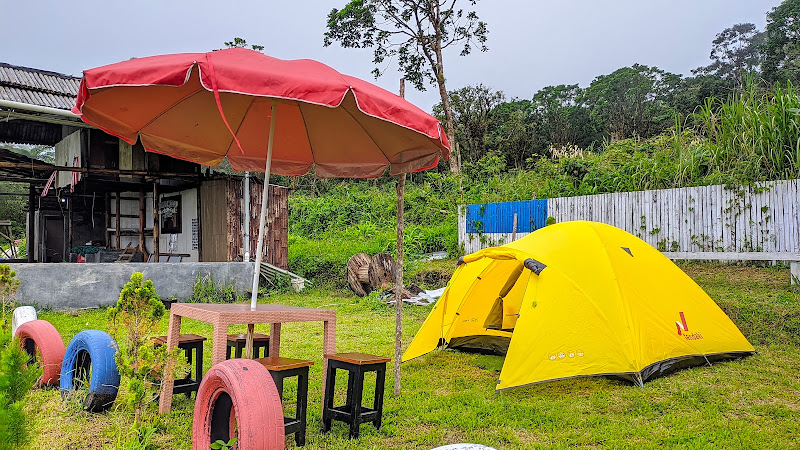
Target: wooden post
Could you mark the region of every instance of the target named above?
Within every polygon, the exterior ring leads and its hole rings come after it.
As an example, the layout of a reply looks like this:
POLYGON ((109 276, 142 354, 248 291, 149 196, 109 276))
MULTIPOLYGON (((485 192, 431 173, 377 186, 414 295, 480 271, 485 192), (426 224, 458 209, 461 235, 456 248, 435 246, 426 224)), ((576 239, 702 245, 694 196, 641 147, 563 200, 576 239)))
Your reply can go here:
MULTIPOLYGON (((144 230, 145 226, 145 197, 144 193, 142 189, 140 189, 139 196, 139 240, 138 251, 144 254, 145 252, 144 240, 145 238, 144 230)), ((144 257, 144 262, 148 261, 147 260, 146 256, 142 256, 144 257)))
POLYGON ((153 253, 153 262, 159 262, 159 223, 158 200, 158 187, 159 183, 158 179, 154 179, 153 184, 153 253))
POLYGON ((104 196, 105 218, 105 246, 111 247, 109 228, 111 227, 111 219, 110 210, 111 206, 110 193, 106 192, 104 196))
POLYGON ((197 218, 197 240, 198 262, 203 262, 201 223, 202 224, 201 216, 202 218, 201 199, 201 189, 200 187, 201 183, 198 183, 198 187, 196 189, 197 218))
POLYGON ((68 223, 67 244, 67 248, 65 252, 65 260, 69 260, 69 256, 73 247, 73 195, 70 191, 68 202, 68 223))
POLYGON ((35 246, 34 248, 35 240, 35 218, 36 196, 36 190, 33 184, 29 184, 28 207, 28 217, 26 241, 27 249, 27 262, 35 262, 35 246))
MULTIPOLYGON (((394 382, 393 391, 395 396, 399 396, 401 389, 401 375, 400 371, 402 342, 402 325, 403 303, 402 294, 403 290, 403 255, 404 213, 404 191, 407 174, 403 173, 398 176, 397 193, 397 244, 395 296, 396 303, 395 308, 396 318, 395 341, 394 366, 393 368, 394 382)), ((400 79, 400 96, 404 98, 405 85, 404 84, 404 78, 400 79)))
POLYGON ((115 210, 116 218, 116 249, 119 250, 121 246, 121 192, 117 190, 116 195, 116 212, 115 210))
POLYGON ((396 270, 396 284, 395 288, 396 310, 395 347, 394 364, 394 396, 400 395, 401 383, 400 369, 401 359, 402 337, 402 324, 403 304, 402 293, 404 289, 403 282, 403 262, 404 206, 404 191, 406 179, 406 174, 402 173, 398 177, 397 192, 397 247, 396 270))
POLYGON ((518 227, 518 214, 514 213, 513 219, 512 236, 511 240, 512 242, 516 240, 516 236, 518 227))

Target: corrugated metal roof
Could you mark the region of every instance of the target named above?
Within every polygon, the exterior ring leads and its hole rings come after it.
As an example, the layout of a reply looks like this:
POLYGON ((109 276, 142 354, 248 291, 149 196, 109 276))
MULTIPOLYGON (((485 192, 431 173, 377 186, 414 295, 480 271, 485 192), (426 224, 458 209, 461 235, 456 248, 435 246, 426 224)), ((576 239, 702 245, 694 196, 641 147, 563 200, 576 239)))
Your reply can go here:
POLYGON ((0 61, 0 99, 47 107, 69 110, 74 106, 80 83, 80 78, 48 71, 11 65, 0 61))

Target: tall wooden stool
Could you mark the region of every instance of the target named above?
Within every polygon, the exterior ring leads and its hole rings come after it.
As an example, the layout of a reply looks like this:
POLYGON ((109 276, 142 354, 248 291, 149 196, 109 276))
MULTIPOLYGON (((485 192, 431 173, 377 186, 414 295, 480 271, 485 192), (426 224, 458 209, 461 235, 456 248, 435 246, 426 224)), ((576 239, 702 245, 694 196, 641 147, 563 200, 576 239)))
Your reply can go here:
POLYGON ((324 395, 322 416, 324 433, 330 430, 332 420, 337 420, 350 424, 349 434, 350 438, 358 438, 360 424, 371 421, 378 430, 381 425, 385 379, 386 363, 391 359, 383 357, 361 353, 339 353, 331 355, 325 355, 327 362, 326 386, 324 395), (336 372, 338 368, 348 371, 348 384, 346 405, 335 407, 333 403, 334 399, 336 372), (376 372, 376 383, 373 408, 362 406, 364 375, 368 372, 376 372))
MULTIPOLYGON (((231 359, 231 353, 235 348, 235 358, 241 358, 246 345, 246 334, 229 334, 227 337, 226 359, 231 359)), ((267 335, 259 333, 253 333, 253 359, 259 359, 260 349, 263 349, 263 357, 269 356, 269 347, 270 337, 267 335)))
MULTIPOLYGON (((177 347, 183 350, 190 365, 194 360, 194 377, 190 371, 184 379, 175 380, 173 390, 173 394, 185 393, 189 399, 192 391, 197 392, 203 376, 203 343, 208 338, 194 334, 180 334, 177 347)), ((167 341, 167 336, 158 336, 151 338, 156 346, 165 345, 167 341)))
POLYGON ((279 357, 266 357, 255 360, 268 369, 274 381, 282 402, 283 400, 283 383, 284 379, 295 376, 298 376, 296 410, 295 417, 284 417, 284 421, 285 435, 295 433, 295 442, 297 446, 303 446, 305 443, 305 439, 307 424, 307 408, 308 380, 309 366, 315 364, 311 361, 279 357))

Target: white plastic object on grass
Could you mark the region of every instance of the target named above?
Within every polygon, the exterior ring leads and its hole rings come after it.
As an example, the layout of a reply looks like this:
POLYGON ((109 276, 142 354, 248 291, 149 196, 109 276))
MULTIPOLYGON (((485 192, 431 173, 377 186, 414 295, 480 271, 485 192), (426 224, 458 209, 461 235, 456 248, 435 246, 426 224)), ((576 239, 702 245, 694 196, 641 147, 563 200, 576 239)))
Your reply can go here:
POLYGON ((32 306, 20 306, 13 310, 12 317, 12 336, 16 336, 16 331, 18 327, 25 323, 33 321, 38 319, 36 309, 32 306))

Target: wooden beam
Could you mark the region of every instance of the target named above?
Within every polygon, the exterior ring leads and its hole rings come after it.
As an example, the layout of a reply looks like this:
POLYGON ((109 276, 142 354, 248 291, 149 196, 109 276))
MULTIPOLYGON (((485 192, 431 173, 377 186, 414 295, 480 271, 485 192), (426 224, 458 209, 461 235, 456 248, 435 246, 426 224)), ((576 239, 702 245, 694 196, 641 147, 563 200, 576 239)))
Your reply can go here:
POLYGON ((704 260, 727 261, 800 261, 800 253, 796 252, 661 252, 668 258, 674 260, 704 260))
POLYGON ((37 170, 42 171, 77 172, 81 173, 94 174, 128 175, 135 176, 156 176, 160 178, 178 178, 182 177, 189 178, 197 178, 201 173, 155 172, 139 170, 114 169, 58 166, 51 164, 29 164, 14 162, 0 161, 0 169, 7 168, 19 169, 29 171, 37 170))

